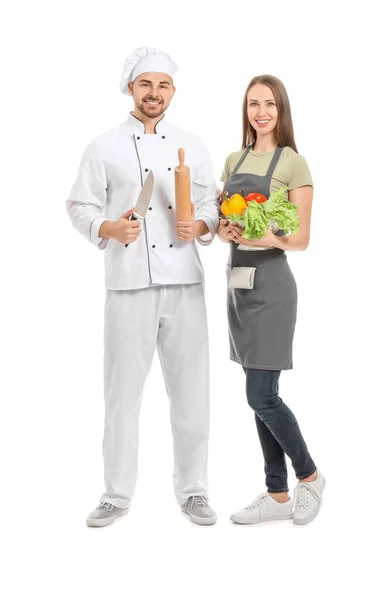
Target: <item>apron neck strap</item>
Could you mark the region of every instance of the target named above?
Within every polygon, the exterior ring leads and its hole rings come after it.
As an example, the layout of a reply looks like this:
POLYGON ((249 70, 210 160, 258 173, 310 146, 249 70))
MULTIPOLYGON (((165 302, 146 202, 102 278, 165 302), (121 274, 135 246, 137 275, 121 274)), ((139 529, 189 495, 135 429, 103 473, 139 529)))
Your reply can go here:
POLYGON ((249 152, 252 149, 253 145, 251 145, 247 147, 244 153, 239 161, 236 165, 230 176, 231 178, 236 173, 238 169, 241 165, 249 152))
MULTIPOLYGON (((283 147, 278 145, 275 150, 270 164, 265 177, 271 177, 273 173, 277 163, 283 150, 283 147)), ((254 145, 254 144, 248 146, 239 161, 236 165, 232 172, 230 176, 231 177, 236 174, 237 171, 254 145)))
POLYGON ((267 171, 266 176, 267 177, 271 177, 282 152, 283 149, 284 148, 278 145, 275 150, 270 164, 267 171))

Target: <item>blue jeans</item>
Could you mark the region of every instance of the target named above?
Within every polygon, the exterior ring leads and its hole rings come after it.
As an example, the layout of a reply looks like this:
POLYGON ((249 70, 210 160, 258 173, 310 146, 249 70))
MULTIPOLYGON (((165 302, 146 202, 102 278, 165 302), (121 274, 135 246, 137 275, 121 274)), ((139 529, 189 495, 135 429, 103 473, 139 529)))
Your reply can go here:
POLYGON ((243 367, 246 377, 246 391, 248 403, 255 413, 255 420, 265 462, 266 485, 268 492, 288 492, 287 469, 285 455, 289 456, 298 479, 302 479, 310 476, 316 471, 316 467, 309 453, 295 416, 278 395, 280 371, 253 369, 243 367))

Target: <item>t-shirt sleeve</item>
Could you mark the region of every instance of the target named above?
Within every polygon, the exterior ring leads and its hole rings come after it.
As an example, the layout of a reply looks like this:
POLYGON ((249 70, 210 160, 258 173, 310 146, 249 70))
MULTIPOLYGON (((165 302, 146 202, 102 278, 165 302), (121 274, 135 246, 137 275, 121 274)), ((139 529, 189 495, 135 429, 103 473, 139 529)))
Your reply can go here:
POLYGON ((231 155, 229 155, 226 160, 225 163, 223 171, 221 176, 220 179, 223 183, 226 183, 230 176, 231 172, 231 160, 230 162, 231 155))
POLYGON ((313 182, 310 170, 306 161, 304 157, 296 153, 292 165, 291 175, 288 184, 288 189, 291 190, 304 186, 309 185, 313 187, 313 182))

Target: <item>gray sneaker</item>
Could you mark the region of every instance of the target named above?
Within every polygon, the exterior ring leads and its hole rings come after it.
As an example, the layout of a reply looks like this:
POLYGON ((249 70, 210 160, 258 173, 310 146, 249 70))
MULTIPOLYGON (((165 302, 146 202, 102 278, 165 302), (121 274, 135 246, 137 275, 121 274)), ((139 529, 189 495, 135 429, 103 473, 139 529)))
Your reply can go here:
POLYGON ((121 509, 107 502, 101 502, 99 506, 93 511, 89 515, 86 522, 88 527, 103 527, 111 524, 117 519, 126 515, 129 509, 121 509))
POLYGON ((215 512, 209 505, 205 497, 201 496, 192 496, 181 506, 181 510, 186 514, 187 514, 192 522, 199 525, 210 525, 215 524, 217 520, 217 516, 215 512))

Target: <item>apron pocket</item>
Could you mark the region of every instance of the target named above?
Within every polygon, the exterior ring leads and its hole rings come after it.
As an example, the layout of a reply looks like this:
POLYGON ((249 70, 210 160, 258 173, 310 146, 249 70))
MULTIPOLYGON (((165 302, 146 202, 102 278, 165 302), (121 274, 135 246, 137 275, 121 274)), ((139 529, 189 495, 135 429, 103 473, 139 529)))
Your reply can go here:
POLYGON ((256 267, 234 267, 231 272, 228 284, 229 288, 242 289, 253 289, 254 285, 254 279, 255 275, 256 267))
POLYGON ((249 307, 258 306, 264 303, 264 289, 265 267, 257 267, 254 272, 254 277, 253 288, 245 288, 233 287, 229 288, 228 299, 231 304, 238 306, 242 309, 249 307))

